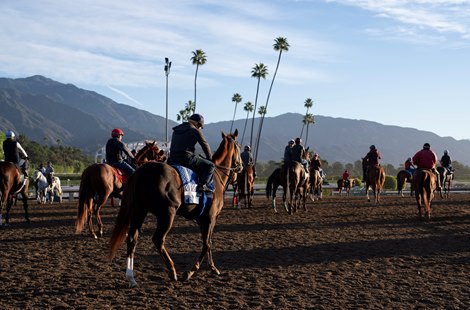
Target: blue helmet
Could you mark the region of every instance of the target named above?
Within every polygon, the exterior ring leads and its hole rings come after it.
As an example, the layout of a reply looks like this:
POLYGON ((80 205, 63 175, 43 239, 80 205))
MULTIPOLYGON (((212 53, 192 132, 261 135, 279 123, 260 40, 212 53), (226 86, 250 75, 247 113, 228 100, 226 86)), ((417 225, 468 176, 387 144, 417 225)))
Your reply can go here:
POLYGON ((6 131, 5 134, 6 138, 9 139, 7 138, 13 139, 15 137, 15 133, 13 131, 9 130, 10 131, 6 131))

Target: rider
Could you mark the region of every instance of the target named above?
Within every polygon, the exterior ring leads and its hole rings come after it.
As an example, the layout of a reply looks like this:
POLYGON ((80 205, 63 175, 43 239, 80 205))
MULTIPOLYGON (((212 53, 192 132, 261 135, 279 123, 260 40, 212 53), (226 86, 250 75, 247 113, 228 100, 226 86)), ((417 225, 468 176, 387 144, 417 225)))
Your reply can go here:
POLYGON ((42 162, 41 162, 38 167, 37 170, 40 171, 44 176, 46 172, 46 170, 42 162))
POLYGON ((15 133, 10 130, 5 133, 6 138, 3 142, 3 146, 4 156, 5 161, 14 163, 22 173, 24 176, 24 182, 26 182, 28 178, 29 158, 26 152, 19 142, 16 139, 15 133), (20 167, 20 158, 24 158, 24 162, 20 167))
POLYGON ((411 157, 409 157, 405 162, 404 167, 407 172, 412 176, 413 176, 414 172, 416 169, 416 168, 413 164, 411 157))
POLYGON ((292 138, 291 140, 289 140, 288 144, 285 148, 284 153, 284 164, 287 168, 289 166, 292 160, 292 147, 294 146, 295 142, 292 138))
POLYGON ((51 162, 49 161, 47 161, 47 166, 45 167, 45 171, 44 176, 45 174, 48 184, 51 185, 52 183, 53 176, 54 172, 54 169, 51 162))
POLYGON ((380 158, 381 160, 381 155, 379 151, 376 149, 375 145, 371 145, 370 147, 370 151, 368 152, 364 158, 366 164, 363 167, 363 178, 362 182, 365 182, 365 179, 370 166, 376 166, 380 165, 379 160, 380 158))
POLYGON ((240 154, 243 164, 244 168, 245 167, 251 166, 253 171, 253 176, 256 177, 256 175, 253 157, 251 152, 251 148, 248 144, 244 147, 244 151, 240 154))
POLYGON ((344 181, 345 181, 349 183, 350 183, 350 175, 348 171, 349 170, 345 170, 342 175, 343 182, 344 181))
POLYGON ((438 159, 436 153, 430 149, 430 144, 426 142, 423 146, 423 149, 419 151, 414 155, 412 159, 414 163, 415 163, 418 169, 429 169, 433 171, 436 175, 437 182, 437 190, 441 189, 439 173, 438 172, 435 168, 436 168, 436 164, 438 159))
POLYGON ((206 139, 201 130, 204 125, 204 119, 202 115, 198 114, 194 114, 189 117, 188 121, 174 127, 171 142, 169 162, 171 164, 177 164, 191 169, 197 173, 199 179, 197 189, 198 192, 209 192, 213 191, 206 185, 210 181, 216 165, 212 162, 212 151, 206 139), (204 158, 195 154, 195 146, 198 142, 207 158, 204 158))
POLYGON ((447 173, 453 174, 454 170, 452 166, 452 161, 450 157, 449 152, 448 150, 444 150, 444 154, 441 158, 440 162, 441 166, 447 169, 447 173))
POLYGON ((292 148, 292 155, 291 162, 297 162, 303 165, 304 168, 307 173, 308 173, 307 166, 307 162, 304 158, 305 152, 305 148, 301 145, 302 141, 300 138, 296 138, 295 140, 295 144, 292 148))
POLYGON ((312 159, 311 158, 310 164, 310 168, 313 172, 314 171, 316 170, 320 172, 320 175, 323 180, 324 176, 324 172, 322 168, 321 167, 321 161, 317 152, 315 152, 312 159))
POLYGON ((106 148, 106 162, 112 166, 120 169, 128 176, 134 173, 135 169, 125 161, 124 155, 125 156, 134 160, 134 157, 127 146, 122 142, 122 138, 125 133, 119 128, 114 128, 111 133, 112 138, 107 141, 106 148))

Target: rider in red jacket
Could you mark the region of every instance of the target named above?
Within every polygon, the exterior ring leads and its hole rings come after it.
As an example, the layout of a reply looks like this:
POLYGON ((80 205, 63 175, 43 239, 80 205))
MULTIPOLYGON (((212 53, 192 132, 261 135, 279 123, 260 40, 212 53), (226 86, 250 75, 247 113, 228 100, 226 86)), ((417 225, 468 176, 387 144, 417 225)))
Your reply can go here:
POLYGON ((419 151, 414 155, 412 159, 414 164, 416 164, 417 168, 420 169, 428 169, 432 170, 436 173, 437 181, 437 188, 439 191, 440 187, 440 180, 439 175, 436 169, 435 169, 438 159, 436 153, 430 149, 430 144, 426 142, 423 146, 423 149, 419 151))

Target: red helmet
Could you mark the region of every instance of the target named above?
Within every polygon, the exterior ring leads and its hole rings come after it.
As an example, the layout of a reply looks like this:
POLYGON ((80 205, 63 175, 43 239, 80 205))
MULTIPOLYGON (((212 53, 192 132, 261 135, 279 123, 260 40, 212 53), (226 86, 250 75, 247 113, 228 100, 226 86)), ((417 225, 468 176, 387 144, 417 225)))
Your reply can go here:
POLYGON ((123 137, 124 133, 120 128, 116 128, 114 129, 113 129, 111 134, 113 138, 114 137, 119 137, 121 134, 123 137))

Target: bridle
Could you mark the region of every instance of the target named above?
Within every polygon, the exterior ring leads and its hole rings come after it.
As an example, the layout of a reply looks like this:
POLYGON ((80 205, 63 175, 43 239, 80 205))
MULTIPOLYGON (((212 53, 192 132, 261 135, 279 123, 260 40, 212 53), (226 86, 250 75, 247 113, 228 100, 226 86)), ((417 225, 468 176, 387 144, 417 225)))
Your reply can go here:
MULTIPOLYGON (((222 170, 221 173, 222 173, 226 176, 229 177, 227 183, 230 181, 230 177, 232 172, 238 172, 242 170, 243 169, 243 165, 240 156, 240 146, 237 141, 236 141, 231 137, 228 138, 233 142, 234 148, 234 155, 237 159, 236 161, 232 159, 232 165, 234 161, 235 162, 235 166, 229 167, 221 165, 215 165, 217 169, 218 168, 222 170)), ((218 170, 213 171, 219 178, 222 184, 222 178, 218 170)))
POLYGON ((147 145, 143 148, 146 148, 146 151, 142 152, 136 156, 134 160, 135 164, 140 165, 141 165, 146 162, 145 159, 150 160, 147 158, 154 158, 155 161, 157 161, 158 157, 158 151, 159 149, 153 144, 154 145, 145 144, 147 145), (151 157, 147 156, 148 152, 152 152, 151 157))

